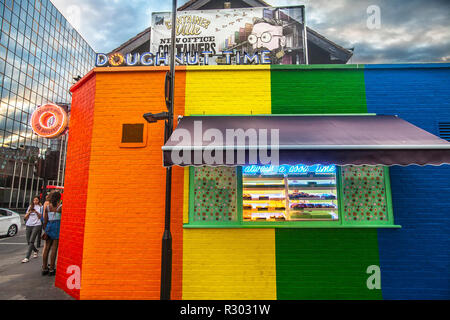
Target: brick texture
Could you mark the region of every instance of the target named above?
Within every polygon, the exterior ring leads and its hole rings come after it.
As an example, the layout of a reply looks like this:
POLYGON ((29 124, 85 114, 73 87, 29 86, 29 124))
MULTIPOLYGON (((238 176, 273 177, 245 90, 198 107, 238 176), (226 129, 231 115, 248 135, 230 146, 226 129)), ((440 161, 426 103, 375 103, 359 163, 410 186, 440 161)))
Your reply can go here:
MULTIPOLYGON (((174 241, 173 278, 173 299, 332 299, 448 299, 449 295, 449 223, 450 175, 449 166, 423 167, 391 167, 391 181, 395 223, 404 227, 396 230, 254 229, 225 229, 219 230, 197 229, 183 229, 183 200, 187 202, 189 181, 186 169, 174 168, 172 204, 172 229, 174 241), (368 290, 364 283, 368 277, 365 269, 370 265, 381 265, 382 290, 368 290)), ((96 96, 90 152, 88 192, 85 223, 73 223, 75 233, 84 230, 84 241, 67 242, 72 236, 63 236, 67 246, 61 250, 57 286, 63 286, 62 268, 83 258, 81 299, 159 299, 161 239, 163 229, 165 176, 161 154, 163 123, 148 125, 148 143, 145 148, 131 149, 119 148, 121 122, 141 122, 143 113, 164 111, 163 90, 165 68, 123 68, 119 71, 108 68, 97 71, 95 84, 96 96), (81 249, 72 249, 81 243, 81 249)), ((437 120, 450 121, 449 69, 420 67, 403 68, 357 68, 350 66, 337 69, 293 68, 231 67, 228 71, 210 67, 188 68, 187 75, 181 68, 177 73, 176 114, 261 114, 362 113, 395 114, 437 135, 437 120)), ((74 194, 74 202, 65 201, 65 209, 71 210, 74 218, 85 214, 74 194)), ((69 139, 69 151, 83 159, 73 138, 69 139)), ((81 95, 89 81, 74 93, 74 106, 81 95)), ((69 220, 70 214, 63 219, 64 232, 71 232, 69 220)), ((71 182, 75 193, 84 191, 75 188, 76 180, 67 180, 66 193, 71 182)), ((74 175, 82 168, 72 166, 74 175)), ((187 218, 187 205, 184 203, 185 222, 187 218)), ((88 142, 90 137, 78 136, 88 142)))
POLYGON ((284 299, 377 299, 381 299, 381 290, 368 290, 366 283, 368 276, 366 272, 367 268, 372 265, 378 265, 377 234, 376 229, 276 229, 276 236, 277 299, 284 299))
POLYGON ((276 299, 275 239, 274 229, 184 229, 183 255, 183 299, 216 299, 220 300, 224 299, 239 300, 244 299, 271 300, 276 299))
MULTIPOLYGON (((148 145, 143 148, 120 148, 122 123, 146 123, 142 116, 146 112, 160 112, 165 110, 164 93, 164 79, 167 68, 157 68, 150 72, 126 72, 117 69, 97 73, 95 114, 92 139, 89 184, 89 192, 87 204, 81 299, 159 299, 160 291, 160 275, 161 241, 164 226, 165 180, 165 170, 162 166, 161 148, 163 144, 164 123, 160 122, 148 125, 148 145)), ((172 216, 173 258, 173 281, 172 298, 177 299, 181 298, 181 265, 183 178, 183 170, 176 167, 173 173, 172 216)), ((179 114, 184 114, 184 70, 177 73, 175 99, 176 103, 175 120, 179 114)))
MULTIPOLYGON (((450 242, 449 238, 450 222, 450 165, 436 166, 410 166, 406 167, 394 166, 390 170, 394 215, 395 223, 402 225, 402 229, 396 230, 379 229, 378 236, 383 298, 388 299, 450 299, 450 242)), ((438 136, 437 121, 450 121, 450 72, 449 65, 437 68, 438 64, 432 65, 409 65, 395 69, 390 66, 367 66, 365 71, 368 111, 383 114, 395 114, 417 126, 438 136)))
POLYGON ((348 65, 341 66, 333 66, 333 69, 314 69, 314 66, 304 69, 297 66, 272 66, 271 71, 271 82, 272 114, 325 114, 362 113, 366 113, 366 103, 363 68, 358 68, 348 65))
MULTIPOLYGON (((275 240, 274 230, 225 229, 218 230, 202 229, 185 229, 183 240, 183 299, 276 299, 275 240)), ((208 67, 188 68, 186 88, 186 106, 185 110, 187 115, 197 114, 270 114, 271 99, 270 94, 270 70, 267 66, 249 67, 241 66, 226 68, 220 67, 208 67)))
POLYGON ((69 266, 74 265, 82 268, 86 206, 88 190, 90 153, 94 113, 96 82, 95 74, 90 74, 82 87, 73 94, 69 127, 70 132, 68 140, 63 212, 61 224, 58 263, 57 265, 56 286, 62 289, 71 295, 76 298, 80 298, 80 290, 76 289, 69 289, 66 284, 68 275, 66 271, 69 266))
POLYGON ((267 66, 253 66, 249 67, 241 66, 213 66, 209 67, 188 67, 186 79, 186 115, 252 114, 271 114, 270 80, 270 68, 267 66))

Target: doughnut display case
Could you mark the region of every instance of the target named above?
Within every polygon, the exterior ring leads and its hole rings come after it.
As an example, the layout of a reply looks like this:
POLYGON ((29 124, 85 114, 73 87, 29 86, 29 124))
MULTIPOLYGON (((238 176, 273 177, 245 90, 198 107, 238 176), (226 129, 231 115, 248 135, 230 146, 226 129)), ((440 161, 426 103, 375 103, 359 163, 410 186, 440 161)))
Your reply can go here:
POLYGON ((243 176, 243 221, 286 221, 287 217, 286 213, 287 207, 287 192, 284 176, 273 176, 269 177, 255 176, 243 176))
POLYGON ((338 202, 336 182, 336 175, 321 176, 309 175, 307 176, 297 176, 287 177, 289 193, 288 192, 289 210, 289 220, 293 221, 304 220, 338 220, 338 202))
POLYGON ((243 221, 269 221, 334 220, 338 220, 338 200, 335 174, 323 175, 318 175, 312 173, 304 175, 273 175, 269 176, 259 175, 243 175, 243 221))

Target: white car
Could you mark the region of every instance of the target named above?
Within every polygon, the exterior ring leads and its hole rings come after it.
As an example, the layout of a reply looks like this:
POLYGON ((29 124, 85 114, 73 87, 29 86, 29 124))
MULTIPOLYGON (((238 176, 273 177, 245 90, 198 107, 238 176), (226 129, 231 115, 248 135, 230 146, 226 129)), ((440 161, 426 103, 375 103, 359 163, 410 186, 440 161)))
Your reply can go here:
POLYGON ((22 225, 21 218, 19 214, 15 212, 8 209, 6 209, 0 208, 0 236, 4 236, 6 235, 11 237, 16 235, 22 225))

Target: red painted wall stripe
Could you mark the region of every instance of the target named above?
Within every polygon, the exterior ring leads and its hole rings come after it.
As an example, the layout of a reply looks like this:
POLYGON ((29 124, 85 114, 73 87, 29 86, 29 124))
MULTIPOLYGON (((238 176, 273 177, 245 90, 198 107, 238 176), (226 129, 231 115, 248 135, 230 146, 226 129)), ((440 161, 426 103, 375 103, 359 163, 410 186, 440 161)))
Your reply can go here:
POLYGON ((57 270, 55 285, 62 289, 75 298, 80 299, 80 290, 75 288, 69 288, 67 284, 68 277, 72 276, 66 272, 70 266, 79 266, 81 275, 82 264, 86 206, 88 188, 91 142, 93 125, 96 83, 96 77, 94 73, 90 73, 84 80, 84 85, 74 92, 72 99, 71 113, 70 117, 66 169, 64 197, 60 236, 57 270))

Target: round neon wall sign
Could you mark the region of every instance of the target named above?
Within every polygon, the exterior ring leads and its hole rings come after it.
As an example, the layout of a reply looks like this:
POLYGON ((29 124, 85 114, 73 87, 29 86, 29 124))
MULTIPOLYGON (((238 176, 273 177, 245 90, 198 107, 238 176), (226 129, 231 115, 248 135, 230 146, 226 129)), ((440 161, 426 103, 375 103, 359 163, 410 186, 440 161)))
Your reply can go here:
POLYGON ((68 116, 66 111, 61 107, 57 105, 53 104, 47 104, 37 108, 33 113, 31 119, 31 125, 34 132, 38 135, 49 139, 58 137, 66 130, 68 123, 68 116))

